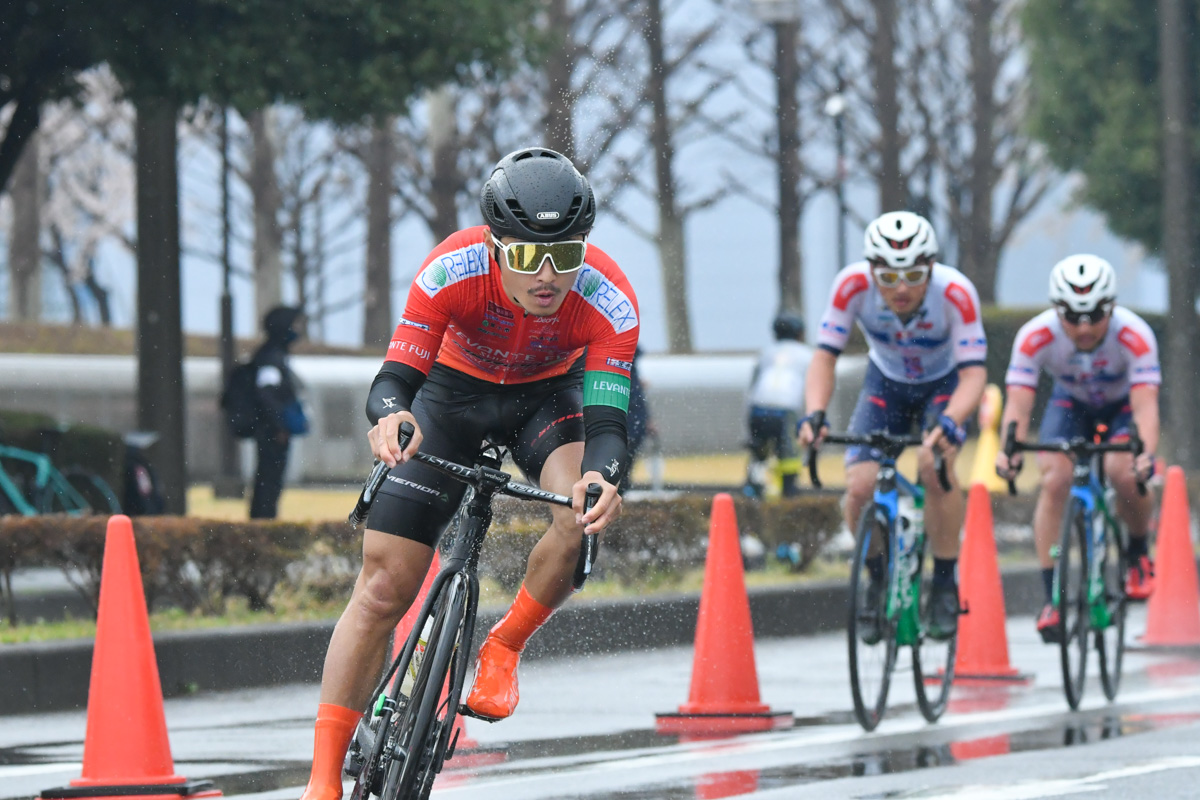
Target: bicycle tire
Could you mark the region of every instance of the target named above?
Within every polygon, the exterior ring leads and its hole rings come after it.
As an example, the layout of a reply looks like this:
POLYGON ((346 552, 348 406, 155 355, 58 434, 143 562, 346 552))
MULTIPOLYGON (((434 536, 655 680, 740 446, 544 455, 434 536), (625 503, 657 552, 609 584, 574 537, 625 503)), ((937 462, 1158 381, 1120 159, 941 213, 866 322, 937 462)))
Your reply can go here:
MULTIPOLYGON (((464 576, 457 574, 447 581, 432 609, 433 623, 425 653, 411 688, 411 700, 398 715, 395 731, 396 753, 385 769, 380 800, 420 800, 428 796, 437 773, 441 767, 458 706, 458 695, 462 688, 462 679, 450 681, 451 686, 446 688, 447 680, 455 675, 451 669, 455 653, 459 650, 465 624, 469 586, 464 576)), ((424 618, 419 618, 413 625, 424 625, 424 618)))
POLYGON ((1090 609, 1088 600, 1087 523, 1084 508, 1078 500, 1071 497, 1063 516, 1057 565, 1060 657, 1065 695, 1071 709, 1077 709, 1081 701, 1085 685, 1090 626, 1090 609))
MULTIPOLYGON (((936 722, 946 710, 953 682, 957 640, 957 632, 947 640, 936 640, 926 635, 923 623, 918 642, 912 646, 914 685, 919 708, 926 721, 936 722)), ((916 555, 918 565, 913 579, 920 582, 918 589, 920 618, 923 622, 927 618, 932 586, 924 572, 926 539, 916 555)))
MULTIPOLYGON (((897 650, 894 620, 889 619, 886 612, 886 603, 890 588, 890 577, 885 579, 886 590, 872 609, 867 601, 869 574, 865 560, 873 539, 882 542, 884 554, 889 552, 889 534, 886 509, 873 503, 863 509, 857 528, 849 588, 849 608, 847 633, 850 679, 855 715, 861 726, 868 731, 874 730, 883 717, 897 650), (880 638, 873 642, 864 641, 860 623, 870 624, 870 614, 877 614, 880 638)), ((891 573, 885 569, 885 577, 891 573)))
POLYGON ((1125 632, 1127 601, 1124 589, 1124 578, 1127 568, 1125 527, 1120 523, 1112 524, 1106 515, 1099 523, 1105 525, 1105 544, 1101 568, 1108 615, 1108 625, 1096 631, 1096 639, 1101 681, 1106 698, 1110 701, 1115 700, 1121 680, 1125 647, 1125 632))

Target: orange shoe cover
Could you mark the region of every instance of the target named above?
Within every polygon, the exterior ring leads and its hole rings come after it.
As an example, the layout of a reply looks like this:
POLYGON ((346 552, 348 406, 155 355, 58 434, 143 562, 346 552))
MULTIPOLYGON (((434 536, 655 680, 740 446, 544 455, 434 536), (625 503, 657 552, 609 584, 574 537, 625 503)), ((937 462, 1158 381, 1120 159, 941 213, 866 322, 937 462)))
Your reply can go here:
POLYGON ((488 720, 495 721, 506 718, 512 714, 519 700, 519 692, 516 671, 521 654, 508 646, 493 634, 486 638, 477 656, 475 678, 465 705, 473 714, 488 720))
POLYGON ((1130 566, 1126 577, 1125 592, 1129 599, 1135 601, 1143 601, 1149 598, 1153 593, 1155 584, 1153 563, 1148 556, 1143 555, 1138 558, 1134 564, 1130 566))
POLYGON ((553 614, 554 608, 543 605, 532 597, 522 585, 509 611, 492 629, 481 647, 477 657, 475 679, 466 702, 468 709, 479 717, 495 721, 510 716, 515 709, 519 696, 516 672, 520 656, 529 638, 553 614))
POLYGON ((343 794, 342 773, 343 764, 350 741, 362 714, 345 707, 324 703, 319 705, 315 727, 314 754, 309 783, 301 796, 301 800, 341 800, 343 794))

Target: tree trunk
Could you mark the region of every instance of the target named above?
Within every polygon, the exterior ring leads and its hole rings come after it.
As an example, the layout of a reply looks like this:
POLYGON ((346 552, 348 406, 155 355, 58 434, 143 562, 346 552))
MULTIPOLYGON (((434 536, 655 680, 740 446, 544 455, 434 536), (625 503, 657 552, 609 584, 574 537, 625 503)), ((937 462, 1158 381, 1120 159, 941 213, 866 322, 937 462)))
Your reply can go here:
POLYGON ((880 211, 886 212, 906 209, 908 200, 906 188, 900 165, 899 107, 897 100, 897 70, 895 63, 896 0, 873 0, 876 29, 871 54, 871 63, 874 77, 876 121, 879 127, 879 189, 880 211))
POLYGON ((997 12, 996 0, 974 0, 971 5, 970 24, 971 75, 974 141, 971 156, 970 197, 971 206, 967 228, 963 233, 963 270, 974 282, 982 303, 994 304, 997 266, 997 256, 992 227, 993 205, 992 201, 995 182, 994 155, 994 130, 996 110, 993 94, 996 77, 996 57, 992 45, 992 28, 997 12))
POLYGON ((777 81, 777 123, 779 142, 778 168, 779 184, 779 310, 801 311, 803 307, 799 233, 801 205, 799 195, 800 168, 798 123, 799 107, 797 93, 799 70, 796 49, 800 22, 793 20, 775 22, 777 81))
POLYGON ((457 230, 459 226, 457 200, 458 189, 462 181, 457 164, 459 144, 454 90, 449 85, 430 93, 428 98, 429 108, 429 124, 428 143, 432 161, 432 178, 431 182, 433 214, 431 228, 435 239, 440 242, 457 230))
POLYGON ((661 0, 647 0, 646 7, 647 16, 645 33, 649 56, 649 94, 652 112, 651 143, 654 153, 659 221, 659 251, 667 316, 668 347, 672 354, 689 353, 693 350, 688 306, 686 261, 683 219, 677 207, 676 190, 672 170, 674 155, 670 115, 666 100, 664 51, 661 0))
POLYGON ((1166 418, 1171 420, 1170 447, 1174 462, 1188 468, 1200 467, 1200 427, 1193 412, 1198 389, 1193 345, 1197 322, 1195 308, 1197 288, 1192 218, 1194 207, 1193 161, 1190 139, 1194 117, 1191 106, 1190 70, 1194 56, 1187 52, 1190 33, 1182 0, 1159 0, 1159 44, 1163 131, 1163 251, 1169 280, 1168 325, 1165 345, 1162 350, 1166 418))
POLYGON ((186 513, 185 429, 185 390, 182 365, 184 356, 181 323, 180 258, 176 110, 170 102, 156 99, 143 99, 138 103, 136 124, 137 230, 138 294, 137 298, 138 424, 141 429, 157 433, 160 437, 151 450, 154 467, 161 481, 167 513, 180 514, 186 513))
MULTIPOLYGON (((553 42, 546 57, 544 73, 547 80, 545 102, 544 130, 547 146, 565 155, 574 161, 576 157, 573 130, 574 97, 571 84, 575 68, 576 54, 571 32, 571 17, 566 0, 549 0, 547 12, 549 33, 553 42)), ((582 172, 585 166, 577 164, 582 172)))
POLYGON ((41 208, 43 199, 42 178, 40 170, 38 137, 36 131, 29 136, 13 172, 11 184, 12 225, 9 242, 10 288, 10 314, 12 319, 37 322, 40 318, 41 306, 41 208))
POLYGON ((386 117, 373 126, 366 156, 366 168, 368 180, 367 203, 366 279, 364 303, 363 343, 365 347, 384 347, 390 339, 396 322, 393 318, 391 299, 391 202, 394 191, 393 181, 395 152, 391 117, 386 117))
POLYGON ((279 220, 282 198, 275 169, 276 155, 270 128, 269 111, 259 110, 250 114, 249 123, 253 140, 253 149, 251 171, 251 191, 253 198, 255 227, 253 254, 254 259, 255 305, 258 322, 262 321, 268 311, 282 303, 282 230, 279 220))

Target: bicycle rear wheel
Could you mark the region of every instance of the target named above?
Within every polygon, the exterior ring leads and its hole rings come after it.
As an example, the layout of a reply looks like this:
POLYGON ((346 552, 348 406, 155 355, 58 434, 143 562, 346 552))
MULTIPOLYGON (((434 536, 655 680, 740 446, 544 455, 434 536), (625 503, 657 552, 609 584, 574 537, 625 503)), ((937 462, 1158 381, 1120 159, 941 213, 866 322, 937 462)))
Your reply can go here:
MULTIPOLYGON (((912 650, 915 691, 920 710, 925 719, 931 722, 937 721, 946 709, 953 681, 957 639, 957 634, 946 640, 936 640, 926 635, 923 623, 920 635, 912 650)), ((920 620, 928 619, 928 605, 930 601, 932 582, 926 578, 923 569, 925 558, 924 548, 927 542, 923 542, 920 551, 916 554, 917 568, 913 580, 918 581, 920 620)))
POLYGON ((1064 513, 1057 562, 1060 652, 1064 689, 1070 708, 1077 709, 1084 691, 1090 627, 1090 611, 1088 599, 1087 528, 1085 512, 1078 500, 1071 498, 1064 513))
POLYGON ((856 718, 866 731, 874 730, 884 715, 890 681, 896 658, 895 622, 887 616, 888 570, 885 565, 883 578, 877 585, 885 589, 872 593, 868 588, 871 583, 866 557, 873 551, 883 556, 886 565, 886 555, 889 551, 889 533, 886 508, 872 504, 864 509, 858 524, 849 585, 848 646, 851 689, 856 718))
POLYGON ((1125 533, 1122 524, 1113 525, 1105 518, 1096 522, 1105 526, 1105 544, 1103 553, 1099 554, 1103 559, 1101 566, 1105 593, 1105 607, 1107 611, 1107 625, 1097 630, 1096 635, 1101 681, 1106 698, 1112 702, 1117 695, 1121 678, 1125 645, 1125 628, 1127 600, 1124 590, 1124 579, 1127 568, 1125 533))
MULTIPOLYGON (((411 689, 411 701, 398 716, 395 732, 396 747, 391 764, 385 769, 381 800, 425 800, 431 791, 433 783, 444 762, 464 682, 469 648, 467 614, 470 587, 468 579, 460 573, 449 578, 433 611, 433 622, 426 650, 411 689)), ((424 618, 414 623, 424 626, 424 618)))

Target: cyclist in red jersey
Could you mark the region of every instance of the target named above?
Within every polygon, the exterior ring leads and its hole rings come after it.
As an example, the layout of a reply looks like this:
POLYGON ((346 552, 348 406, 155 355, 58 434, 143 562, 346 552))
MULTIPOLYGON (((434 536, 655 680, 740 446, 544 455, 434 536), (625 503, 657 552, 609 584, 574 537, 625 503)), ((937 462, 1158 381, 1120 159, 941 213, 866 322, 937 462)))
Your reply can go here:
POLYGON ((484 438, 504 445, 528 478, 548 490, 574 497, 574 508, 553 507, 553 522, 530 554, 525 579, 509 611, 486 637, 477 658, 475 681, 465 703, 474 715, 494 721, 509 716, 518 702, 516 666, 527 640, 570 595, 583 532, 599 532, 618 516, 622 504, 616 488, 626 467, 626 416, 630 393, 630 372, 639 334, 637 299, 623 273, 607 255, 587 241, 597 207, 588 182, 563 155, 543 148, 529 148, 509 154, 497 164, 480 195, 485 225, 456 232, 433 250, 414 280, 405 310, 367 400, 372 454, 392 468, 367 518, 363 564, 349 602, 334 631, 324 665, 311 777, 302 800, 336 800, 342 795, 341 768, 350 738, 382 668, 389 635, 414 599, 431 562, 435 543, 459 504, 465 486, 410 458, 418 449, 454 461, 472 463, 484 438), (590 482, 602 485, 602 497, 586 515, 582 513, 585 489, 590 482), (397 431, 404 421, 416 426, 411 444, 401 453, 397 431))

